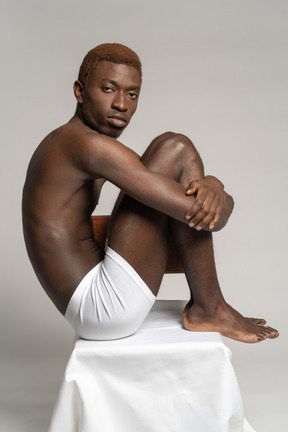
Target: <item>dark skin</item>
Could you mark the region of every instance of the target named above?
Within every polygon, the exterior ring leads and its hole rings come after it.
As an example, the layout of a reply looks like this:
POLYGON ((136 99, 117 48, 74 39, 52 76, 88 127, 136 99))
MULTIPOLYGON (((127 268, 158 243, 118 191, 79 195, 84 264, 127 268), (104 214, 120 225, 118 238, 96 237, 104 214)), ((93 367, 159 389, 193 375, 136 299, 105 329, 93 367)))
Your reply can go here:
POLYGON ((23 192, 23 225, 26 244, 30 259, 41 284, 60 312, 64 315, 71 296, 82 279, 104 256, 104 252, 94 240, 91 222, 91 214, 97 205, 104 182, 109 180, 123 191, 116 203, 110 228, 109 245, 132 265, 154 294, 158 293, 167 260, 167 240, 170 233, 174 236, 184 267, 192 298, 183 312, 183 324, 188 330, 207 331, 218 331, 225 336, 245 342, 255 342, 279 336, 277 330, 262 325, 265 321, 245 318, 225 302, 218 283, 215 267, 211 232, 221 229, 226 225, 233 208, 233 200, 224 190, 222 183, 213 176, 204 176, 203 165, 198 153, 191 141, 183 135, 170 132, 161 135, 154 140, 141 158, 134 152, 116 139, 129 123, 137 107, 141 84, 137 70, 130 66, 101 61, 91 74, 85 87, 77 80, 74 85, 74 91, 77 102, 77 111, 69 122, 49 134, 39 145, 31 159, 23 192))

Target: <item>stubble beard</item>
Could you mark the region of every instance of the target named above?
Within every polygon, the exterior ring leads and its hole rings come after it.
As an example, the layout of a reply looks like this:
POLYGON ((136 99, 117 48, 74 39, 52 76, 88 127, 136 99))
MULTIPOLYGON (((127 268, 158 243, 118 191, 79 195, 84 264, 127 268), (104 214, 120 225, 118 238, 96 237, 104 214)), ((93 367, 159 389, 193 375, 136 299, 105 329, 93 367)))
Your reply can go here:
POLYGON ((101 128, 95 125, 88 120, 88 117, 85 111, 85 105, 83 102, 82 107, 79 118, 84 122, 83 123, 91 129, 99 133, 112 138, 116 139, 121 135, 122 131, 116 130, 114 131, 112 130, 108 132, 104 132, 101 128))

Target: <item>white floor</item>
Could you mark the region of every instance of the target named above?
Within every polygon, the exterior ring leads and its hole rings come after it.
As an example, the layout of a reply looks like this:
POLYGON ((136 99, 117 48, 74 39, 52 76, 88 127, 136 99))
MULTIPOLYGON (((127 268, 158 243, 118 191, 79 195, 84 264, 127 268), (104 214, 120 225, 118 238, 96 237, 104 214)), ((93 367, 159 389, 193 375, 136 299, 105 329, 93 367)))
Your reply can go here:
MULTIPOLYGON (((71 351, 69 347, 70 343, 66 342, 66 346, 56 354, 54 353, 50 355, 46 352, 36 358, 25 357, 9 359, 1 361, 1 403, 0 428, 1 432, 47 432, 50 417, 68 359, 71 351)), ((271 356, 271 360, 267 355, 260 358, 253 355, 253 348, 225 339, 225 343, 232 349, 234 365, 243 397, 246 418, 257 432, 281 432, 287 430, 288 419, 287 376, 286 368, 287 363, 282 355, 271 356)))

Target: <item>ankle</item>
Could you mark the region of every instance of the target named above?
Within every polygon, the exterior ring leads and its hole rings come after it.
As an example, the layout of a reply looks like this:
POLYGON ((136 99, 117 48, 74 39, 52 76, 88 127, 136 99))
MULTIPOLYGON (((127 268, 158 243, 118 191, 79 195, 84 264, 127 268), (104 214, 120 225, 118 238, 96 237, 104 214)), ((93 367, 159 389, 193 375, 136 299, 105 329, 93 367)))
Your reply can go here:
POLYGON ((217 311, 222 310, 226 303, 223 297, 222 296, 220 297, 214 297, 207 299, 208 298, 202 299, 194 299, 194 302, 192 308, 193 308, 193 312, 200 311, 208 315, 215 315, 217 311))

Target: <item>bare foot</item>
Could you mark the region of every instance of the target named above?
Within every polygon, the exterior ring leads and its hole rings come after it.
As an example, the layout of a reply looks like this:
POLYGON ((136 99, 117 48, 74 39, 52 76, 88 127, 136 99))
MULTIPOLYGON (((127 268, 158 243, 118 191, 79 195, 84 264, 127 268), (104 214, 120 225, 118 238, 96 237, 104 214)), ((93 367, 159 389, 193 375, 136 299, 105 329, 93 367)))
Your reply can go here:
POLYGON ((184 327, 188 330, 195 331, 218 332, 224 336, 240 341, 250 343, 256 343, 269 338, 273 339, 279 336, 278 331, 270 327, 261 325, 260 324, 265 323, 265 320, 252 318, 245 318, 238 312, 225 302, 219 304, 214 312, 209 314, 205 310, 194 304, 190 307, 191 302, 188 302, 182 314, 183 322, 184 327))
MULTIPOLYGON (((245 317, 245 319, 249 321, 253 324, 258 325, 264 325, 266 324, 266 320, 262 318, 255 318, 245 317)), ((186 305, 183 314, 186 314, 187 310, 189 310, 192 306, 194 301, 191 298, 187 304, 186 305)))

